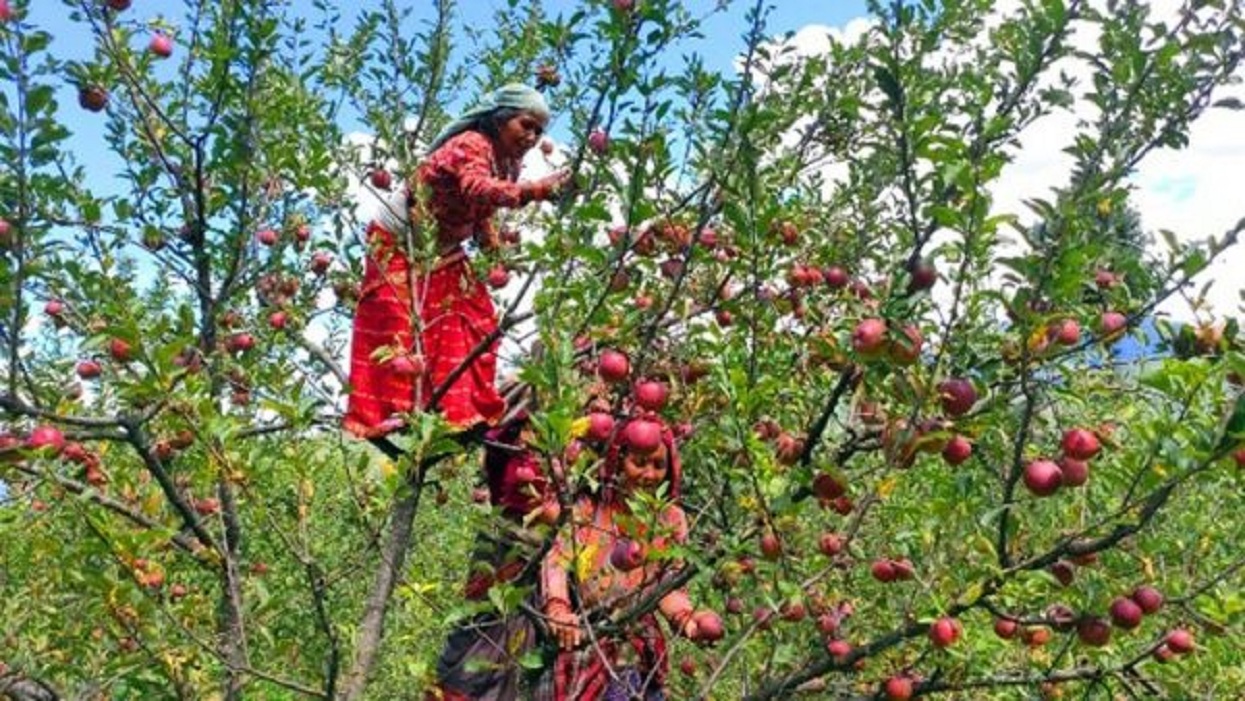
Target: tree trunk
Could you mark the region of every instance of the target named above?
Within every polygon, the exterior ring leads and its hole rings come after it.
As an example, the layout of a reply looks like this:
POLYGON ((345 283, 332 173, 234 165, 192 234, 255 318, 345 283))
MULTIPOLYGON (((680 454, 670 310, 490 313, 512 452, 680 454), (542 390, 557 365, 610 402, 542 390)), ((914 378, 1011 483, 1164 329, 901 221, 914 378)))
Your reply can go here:
POLYGON ((401 498, 394 507, 389 535, 384 545, 372 590, 367 600, 356 637, 355 659, 342 685, 341 698, 345 701, 353 701, 361 696, 377 658, 383 638, 385 618, 389 602, 397 580, 403 568, 411 539, 414 519, 423 485, 424 470, 419 470, 410 484, 410 492, 401 498))

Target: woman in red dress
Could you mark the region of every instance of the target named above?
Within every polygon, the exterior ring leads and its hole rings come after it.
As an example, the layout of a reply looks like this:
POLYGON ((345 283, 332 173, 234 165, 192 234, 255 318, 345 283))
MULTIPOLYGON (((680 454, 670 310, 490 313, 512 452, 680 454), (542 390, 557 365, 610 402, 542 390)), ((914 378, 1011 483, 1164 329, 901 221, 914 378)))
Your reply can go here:
POLYGON ((554 197, 569 178, 561 171, 540 180, 517 182, 522 156, 539 141, 550 116, 541 94, 523 85, 507 85, 452 123, 431 143, 428 156, 419 166, 406 205, 383 213, 370 223, 367 234, 369 252, 352 335, 349 400, 343 427, 361 437, 376 437, 403 427, 402 415, 419 410, 440 411, 451 425, 464 429, 501 418, 506 406, 495 386, 498 319, 488 291, 472 271, 463 244, 473 238, 483 250, 499 246, 493 218, 498 208, 515 208, 554 197))

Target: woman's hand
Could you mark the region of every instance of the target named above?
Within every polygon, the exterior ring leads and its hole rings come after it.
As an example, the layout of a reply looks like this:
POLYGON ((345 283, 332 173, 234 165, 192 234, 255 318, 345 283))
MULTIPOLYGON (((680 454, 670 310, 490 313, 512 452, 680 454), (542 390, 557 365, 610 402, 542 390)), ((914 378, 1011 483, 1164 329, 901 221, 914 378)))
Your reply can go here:
POLYGON ((544 177, 525 183, 526 194, 529 201, 545 201, 555 199, 572 189, 573 184, 570 171, 566 169, 561 169, 544 177))
POLYGON ((566 603, 559 601, 550 601, 546 606, 546 615, 551 633, 562 650, 572 650, 580 644, 582 636, 578 618, 566 603))

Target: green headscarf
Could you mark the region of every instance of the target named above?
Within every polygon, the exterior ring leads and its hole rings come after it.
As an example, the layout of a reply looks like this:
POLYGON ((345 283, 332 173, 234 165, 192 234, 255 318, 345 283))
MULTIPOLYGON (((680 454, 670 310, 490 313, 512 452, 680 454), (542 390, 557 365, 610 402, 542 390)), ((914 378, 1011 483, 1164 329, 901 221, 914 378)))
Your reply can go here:
POLYGON ((512 108, 531 112, 547 119, 549 115, 548 106, 542 94, 530 87, 522 84, 512 83, 497 89, 479 103, 459 116, 440 132, 427 148, 428 153, 433 152, 454 136, 478 126, 480 122, 499 109, 512 108))

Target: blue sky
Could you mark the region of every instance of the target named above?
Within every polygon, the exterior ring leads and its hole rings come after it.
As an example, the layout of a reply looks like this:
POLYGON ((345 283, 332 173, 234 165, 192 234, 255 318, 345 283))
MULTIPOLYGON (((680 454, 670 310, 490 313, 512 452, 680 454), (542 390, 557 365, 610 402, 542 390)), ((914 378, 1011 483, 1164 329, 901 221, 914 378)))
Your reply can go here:
MULTIPOLYGON (((772 9, 768 28, 774 36, 811 24, 841 26, 851 19, 865 14, 864 0, 767 0, 772 9)), ((705 39, 693 43, 689 48, 704 57, 708 67, 730 72, 733 60, 743 44, 741 36, 747 28, 745 17, 755 0, 732 0, 726 11, 713 13, 705 27, 705 39)), ((66 5, 53 0, 28 0, 27 21, 48 31, 54 36, 52 51, 63 59, 90 60, 92 46, 92 38, 82 25, 70 20, 66 5)), ((75 136, 69 147, 79 153, 97 153, 102 140, 104 120, 78 110, 76 92, 67 80, 59 94, 60 105, 75 136)), ((123 16, 132 21, 149 22, 165 19, 175 26, 182 24, 183 0, 134 0, 133 5, 123 16)), ((487 26, 496 12, 509 5, 508 0, 458 0, 458 10, 462 26, 487 26)), ((583 0, 550 0, 544 3, 550 15, 567 14, 584 5, 583 0)), ((707 15, 718 4, 717 0, 687 0, 684 6, 696 16, 707 15)), ((415 17, 431 16, 432 0, 407 0, 407 4, 415 8, 415 17)), ((311 16, 313 11, 310 0, 293 0, 292 6, 311 16)), ((352 10, 341 10, 345 29, 351 25, 352 10)), ((361 0, 351 7, 379 5, 375 0, 361 0)), ((174 50, 174 61, 181 54, 182 46, 174 50)))
MULTIPOLYGON (((95 161, 83 163, 89 174, 89 185, 100 195, 115 191, 108 179, 121 170, 121 161, 103 149, 103 132, 106 122, 101 116, 88 114, 76 105, 76 91, 67 78, 57 97, 64 120, 74 134, 68 146, 77 155, 96 154, 95 161)), ((711 15, 704 28, 705 37, 685 48, 700 54, 710 69, 731 71, 733 61, 743 45, 742 35, 746 29, 745 16, 756 0, 732 0, 724 12, 710 13, 719 0, 686 0, 684 6, 695 16, 711 15)), ((864 0, 766 0, 772 8, 768 25, 771 35, 793 32, 809 24, 839 26, 866 13, 864 0)), ((52 52, 60 58, 82 60, 91 58, 93 40, 82 24, 71 21, 65 3, 50 0, 27 0, 28 22, 50 32, 53 37, 52 52)), ((143 23, 157 22, 165 18, 175 26, 181 24, 184 11, 183 0, 136 0, 124 16, 127 20, 143 23)), ((460 24, 475 27, 488 26, 497 12, 509 6, 508 0, 459 0, 460 24)), ((583 6, 582 0, 549 0, 544 4, 550 15, 567 14, 583 6)), ((432 0, 406 0, 404 4, 413 7, 416 18, 431 16, 432 0)), ((309 0, 291 0, 291 7, 302 9, 311 17, 314 11, 309 0)), ((343 31, 351 26, 354 10, 343 9, 343 31)), ((380 5, 376 0, 360 0, 354 7, 380 5)), ((175 62, 184 49, 178 46, 174 54, 175 62)), ((671 59, 680 61, 682 53, 671 59)), ((7 93, 11 86, 2 86, 7 93)))

